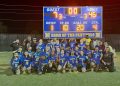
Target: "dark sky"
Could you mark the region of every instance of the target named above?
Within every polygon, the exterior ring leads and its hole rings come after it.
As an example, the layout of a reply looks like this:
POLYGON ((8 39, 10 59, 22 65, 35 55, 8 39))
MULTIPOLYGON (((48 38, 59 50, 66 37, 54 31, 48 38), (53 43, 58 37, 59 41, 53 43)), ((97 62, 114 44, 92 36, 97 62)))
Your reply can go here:
POLYGON ((42 7, 45 6, 103 6, 103 30, 104 34, 119 34, 120 32, 120 1, 118 0, 0 0, 0 22, 3 22, 3 25, 8 27, 7 32, 8 33, 42 33, 43 29, 43 25, 42 18, 43 17, 42 12, 42 7))

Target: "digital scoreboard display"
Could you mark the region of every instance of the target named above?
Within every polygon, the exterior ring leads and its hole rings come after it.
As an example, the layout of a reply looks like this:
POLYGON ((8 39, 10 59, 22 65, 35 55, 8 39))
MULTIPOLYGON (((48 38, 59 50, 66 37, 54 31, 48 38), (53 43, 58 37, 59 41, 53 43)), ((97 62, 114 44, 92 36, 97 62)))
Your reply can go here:
POLYGON ((89 35, 90 38, 91 36, 91 38, 95 36, 98 38, 102 38, 102 7, 100 6, 87 6, 71 7, 72 6, 64 7, 55 6, 57 7, 48 6, 50 7, 47 6, 45 6, 47 7, 43 7, 43 36, 45 39, 58 38, 81 38, 85 36, 85 35, 89 35))

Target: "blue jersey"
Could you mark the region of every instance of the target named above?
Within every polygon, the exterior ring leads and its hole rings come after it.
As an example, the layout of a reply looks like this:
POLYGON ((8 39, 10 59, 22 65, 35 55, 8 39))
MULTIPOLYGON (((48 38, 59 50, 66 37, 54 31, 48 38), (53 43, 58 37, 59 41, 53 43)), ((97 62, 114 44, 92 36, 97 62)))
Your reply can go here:
POLYGON ((84 54, 87 56, 91 55, 92 51, 90 50, 84 49, 84 54))
POLYGON ((18 68, 19 64, 20 66, 20 62, 19 58, 16 58, 14 56, 11 62, 11 66, 14 68, 18 68))
POLYGON ((69 56, 69 62, 72 66, 76 66, 76 56, 69 56))
POLYGON ((51 48, 53 48, 54 45, 51 43, 47 43, 46 47, 47 46, 51 48))
POLYGON ((40 52, 35 52, 34 55, 35 58, 40 57, 40 52))
POLYGON ((78 56, 79 56, 79 51, 81 50, 75 50, 75 55, 78 56))
POLYGON ((18 52, 18 56, 21 57, 23 56, 23 53, 22 52, 18 52))
POLYGON ((45 48, 46 47, 44 43, 40 44, 37 45, 37 49, 39 49, 39 50, 44 52, 45 48))
POLYGON ((56 44, 54 45, 55 49, 60 48, 61 45, 60 44, 56 44))
POLYGON ((47 58, 44 59, 40 58, 39 60, 39 64, 43 64, 44 65, 48 64, 48 62, 49 62, 47 58))
POLYGON ((39 56, 42 57, 40 56, 45 56, 47 54, 44 52, 40 52, 39 56))
POLYGON ((23 64, 24 59, 24 55, 23 55, 19 57, 20 63, 21 64, 23 64))
POLYGON ((48 58, 50 55, 50 51, 46 51, 45 53, 47 54, 45 56, 48 58))
POLYGON ((83 55, 84 56, 79 55, 81 56, 78 56, 77 61, 78 65, 82 65, 80 66, 85 67, 87 65, 85 63, 87 59, 87 56, 83 55))
POLYGON ((92 55, 91 61, 95 62, 96 64, 100 64, 101 52, 98 51, 98 52, 95 51, 92 55))
POLYGON ((40 56, 40 52, 35 52, 34 55, 35 60, 34 63, 37 64, 39 60, 40 56))
POLYGON ((35 60, 37 60, 33 57, 29 59, 31 59, 31 66, 34 67, 35 65, 35 60))
POLYGON ((62 42, 61 45, 62 47, 66 48, 67 46, 67 42, 62 42))
POLYGON ((70 43, 70 47, 73 48, 74 48, 76 43, 73 41, 71 42, 70 43))
POLYGON ((66 56, 64 55, 60 55, 60 60, 59 58, 60 62, 59 64, 62 66, 64 66, 64 65, 66 61, 66 56))
POLYGON ((33 52, 32 51, 28 51, 29 56, 32 57, 33 56, 33 52))
POLYGON ((65 50, 65 54, 70 54, 71 51, 69 50, 65 50))
POLYGON ((82 43, 79 44, 79 49, 82 50, 84 50, 85 44, 85 43, 80 44, 82 43))
POLYGON ((59 57, 60 57, 60 52, 56 52, 56 56, 59 57))
POLYGON ((49 55, 48 60, 53 63, 54 62, 58 59, 57 58, 56 56, 50 56, 49 55))
POLYGON ((31 63, 31 61, 30 57, 24 57, 23 66, 27 68, 30 67, 31 63))

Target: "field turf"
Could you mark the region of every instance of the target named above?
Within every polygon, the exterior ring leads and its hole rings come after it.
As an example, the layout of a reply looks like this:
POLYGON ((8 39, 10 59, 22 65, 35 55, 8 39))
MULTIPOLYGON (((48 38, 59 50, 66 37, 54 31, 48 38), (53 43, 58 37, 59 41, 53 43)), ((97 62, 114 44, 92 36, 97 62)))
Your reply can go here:
POLYGON ((0 52, 0 86, 120 86, 120 57, 119 59, 120 53, 117 53, 117 58, 113 59, 115 60, 116 72, 111 73, 107 72, 94 72, 78 73, 71 73, 59 74, 61 73, 54 74, 50 73, 52 74, 39 75, 35 74, 27 75, 13 75, 10 69, 9 65, 11 56, 12 56, 11 52, 0 52))

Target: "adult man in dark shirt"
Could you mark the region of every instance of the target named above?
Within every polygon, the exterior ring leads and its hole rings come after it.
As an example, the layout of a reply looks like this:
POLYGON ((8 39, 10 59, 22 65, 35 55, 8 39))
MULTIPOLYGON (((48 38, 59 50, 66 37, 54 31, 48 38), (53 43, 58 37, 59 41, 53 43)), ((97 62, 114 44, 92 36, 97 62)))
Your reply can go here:
POLYGON ((114 53, 110 52, 110 50, 108 46, 103 54, 102 61, 102 66, 101 64, 103 70, 104 69, 106 68, 110 71, 108 72, 114 72, 114 65, 113 54, 114 53))
POLYGON ((37 40, 36 38, 33 38, 31 45, 33 53, 34 52, 36 52, 37 40))
POLYGON ((17 39, 12 43, 9 45, 11 46, 13 51, 15 51, 20 47, 20 43, 19 39, 17 39))
POLYGON ((31 41, 32 43, 31 38, 32 40, 31 36, 29 36, 25 39, 24 40, 23 42, 24 50, 27 50, 30 46, 31 48, 31 41))

